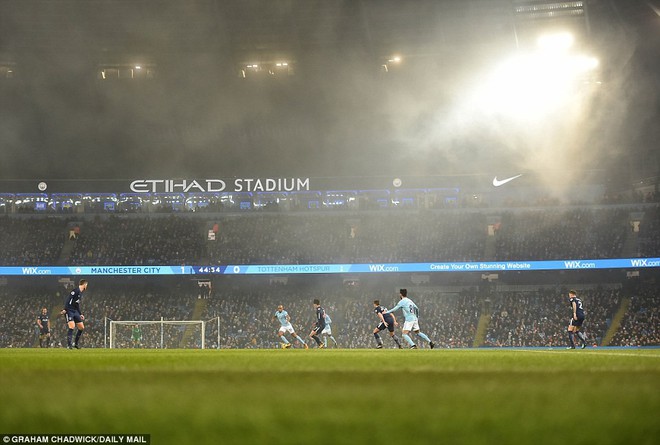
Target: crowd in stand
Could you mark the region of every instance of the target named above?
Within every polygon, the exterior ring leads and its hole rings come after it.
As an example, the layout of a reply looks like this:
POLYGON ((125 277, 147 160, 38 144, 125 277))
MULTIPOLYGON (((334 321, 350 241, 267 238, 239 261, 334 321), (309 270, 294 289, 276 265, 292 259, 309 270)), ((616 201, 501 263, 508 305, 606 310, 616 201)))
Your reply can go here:
POLYGON ((646 211, 642 221, 641 221, 639 229, 639 256, 644 257, 658 257, 660 250, 660 206, 646 211))
POLYGON ((18 218, 0 217, 0 261, 0 265, 10 266, 17 265, 50 265, 55 263, 61 254, 65 239, 66 222, 60 219, 52 218, 18 218))
MULTIPOLYGON (((202 295, 184 286, 144 286, 133 284, 109 287, 100 284, 90 287, 83 301, 86 330, 82 340, 85 348, 101 348, 109 345, 109 320, 124 321, 192 320, 195 305, 202 305, 197 317, 206 322, 206 348, 279 348, 278 322, 272 319, 278 305, 282 304, 289 314, 296 332, 314 347, 308 336, 315 318, 312 300, 318 297, 331 318, 333 334, 341 348, 372 348, 376 345, 372 332, 378 321, 372 302, 378 298, 385 307, 393 307, 398 300, 396 293, 362 289, 358 286, 342 286, 336 289, 327 286, 302 288, 284 285, 242 286, 202 295)), ((430 288, 417 288, 409 295, 420 308, 420 328, 441 348, 463 348, 475 346, 480 315, 489 316, 486 332, 479 344, 488 347, 564 347, 567 343, 566 328, 572 314, 565 288, 480 293, 471 288, 451 293, 430 288)), ((590 345, 600 345, 623 298, 632 296, 632 302, 610 345, 631 346, 660 345, 660 293, 653 285, 634 292, 608 288, 587 289, 579 292, 587 314, 584 328, 590 345)), ((51 316, 52 338, 51 347, 64 347, 66 340, 66 326, 59 312, 66 289, 53 292, 44 289, 24 290, 20 299, 3 289, 0 293, 0 347, 36 347, 37 341, 36 319, 42 307, 47 307, 51 316)), ((201 347, 200 327, 170 326, 144 325, 138 342, 132 340, 133 323, 115 327, 115 347, 166 348, 201 347), (192 330, 186 337, 186 329, 192 330)), ((394 347, 394 343, 384 336, 385 347, 394 347)), ((398 321, 403 324, 402 314, 397 312, 398 321)), ((419 347, 426 347, 425 342, 418 342, 419 347)))
POLYGON ((254 218, 226 219, 220 223, 216 241, 207 243, 209 261, 220 264, 294 264, 315 263, 380 262, 443 260, 462 261, 483 256, 486 230, 485 218, 481 215, 427 213, 412 215, 391 214, 386 217, 377 214, 305 216, 277 215, 254 218))
MULTIPOLYGON (((555 209, 515 209, 495 214, 477 209, 428 212, 345 212, 318 214, 271 213, 215 216, 109 217, 75 220, 75 236, 69 237, 72 219, 44 217, 0 217, 0 266, 32 266, 61 264, 84 265, 162 265, 362 263, 611 258, 626 256, 657 257, 660 251, 660 207, 647 207, 639 212, 608 206, 555 209), (636 243, 630 243, 632 212, 640 217, 636 243), (209 240, 209 227, 215 236, 209 240)), ((371 332, 377 321, 371 302, 378 297, 387 307, 396 303, 396 295, 378 294, 356 287, 300 289, 296 287, 271 285, 265 288, 216 289, 205 302, 202 320, 220 319, 207 325, 208 346, 226 348, 269 348, 277 346, 276 323, 270 320, 278 304, 286 306, 300 335, 306 338, 314 318, 310 300, 320 297, 332 318, 335 335, 341 347, 362 348, 375 345, 371 332)), ((556 346, 565 344, 565 330, 569 314, 567 299, 558 291, 494 292, 488 295, 474 291, 446 294, 430 288, 411 295, 422 309, 420 326, 442 348, 473 346, 480 315, 491 314, 484 342, 488 346, 556 346)), ((93 289, 84 305, 88 330, 84 337, 87 347, 101 347, 107 343, 104 320, 189 320, 199 296, 188 288, 141 287, 134 283, 93 289)), ((631 346, 660 344, 659 293, 651 284, 643 292, 625 295, 612 289, 588 290, 582 296, 587 312, 587 330, 590 341, 599 344, 623 298, 632 297, 632 303, 612 344, 631 346)), ((7 286, 0 286, 0 347, 22 347, 35 345, 35 319, 41 307, 48 307, 53 325, 53 346, 59 346, 66 335, 63 320, 57 315, 64 289, 30 290, 25 298, 11 295, 7 286)), ((169 347, 181 346, 186 340, 183 328, 167 333, 169 347)), ((159 341, 144 328, 144 344, 159 341)))
POLYGON ((626 236, 629 231, 629 212, 618 209, 604 211, 585 209, 578 209, 564 212, 559 212, 544 210, 536 212, 531 211, 523 215, 508 213, 503 215, 496 242, 496 259, 501 260, 526 259, 531 260, 616 258, 620 257, 626 236))
POLYGON ((465 261, 486 261, 619 258, 623 256, 656 256, 660 250, 660 209, 647 207, 639 224, 638 247, 623 251, 631 230, 631 211, 608 207, 554 210, 518 210, 493 215, 480 211, 465 211, 393 213, 371 212, 331 214, 287 214, 279 213, 224 216, 210 221, 204 216, 125 217, 117 216, 80 221, 74 237, 70 237, 66 221, 46 218, 0 218, 1 264, 6 265, 53 265, 59 260, 64 265, 171 265, 357 263, 465 261), (209 227, 213 227, 213 239, 209 239, 209 227))
POLYGON ((76 265, 107 265, 182 264, 201 257, 203 248, 203 239, 199 221, 192 222, 188 219, 172 217, 164 218, 125 218, 112 217, 108 219, 98 219, 84 223, 76 240, 68 263, 76 265))
MULTIPOLYGON (((572 315, 566 292, 562 293, 545 290, 539 290, 534 292, 507 292, 494 296, 491 302, 492 312, 486 339, 486 346, 561 346, 566 344, 566 328, 572 315), (565 329, 557 329, 558 325, 565 329)), ((619 290, 596 289, 580 293, 579 296, 583 303, 588 317, 588 338, 591 344, 600 344, 620 303, 619 290)))
POLYGON ((623 346, 635 346, 660 345, 660 292, 656 289, 649 288, 641 291, 641 294, 631 296, 631 304, 623 320, 620 329, 617 330, 612 343, 623 346))
POLYGON ((6 287, 0 287, 0 347, 30 347, 36 345, 38 332, 37 328, 36 321, 43 307, 50 308, 52 302, 52 298, 49 294, 47 289, 39 289, 31 290, 29 295, 21 295, 20 299, 6 287))

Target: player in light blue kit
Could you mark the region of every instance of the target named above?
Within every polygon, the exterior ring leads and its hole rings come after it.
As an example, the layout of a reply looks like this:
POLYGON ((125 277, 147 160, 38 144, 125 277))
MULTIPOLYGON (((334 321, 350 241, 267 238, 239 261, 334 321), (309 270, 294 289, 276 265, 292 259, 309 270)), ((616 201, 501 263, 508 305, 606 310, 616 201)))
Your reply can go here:
POLYGON ((416 349, 417 345, 412 340, 408 334, 411 330, 420 338, 429 343, 431 350, 436 346, 425 333, 420 332, 417 313, 420 311, 413 301, 407 297, 407 289, 400 289, 400 300, 398 304, 390 310, 383 312, 383 315, 391 313, 399 309, 402 309, 405 321, 402 332, 402 336, 407 343, 409 344, 411 349, 416 349))
POLYGON ((304 340, 299 336, 296 333, 290 321, 290 318, 287 312, 283 309, 283 305, 279 305, 273 317, 272 316, 273 320, 277 319, 280 323, 278 334, 282 342, 282 348, 287 349, 291 347, 291 343, 287 339, 285 336, 285 333, 289 333, 303 345, 306 350, 308 347, 304 340))
POLYGON ((325 347, 327 348, 328 346, 328 336, 334 343, 334 348, 338 347, 338 344, 336 340, 333 336, 331 327, 332 321, 326 311, 325 316, 325 327, 322 331, 321 333, 323 336, 323 342, 325 347))

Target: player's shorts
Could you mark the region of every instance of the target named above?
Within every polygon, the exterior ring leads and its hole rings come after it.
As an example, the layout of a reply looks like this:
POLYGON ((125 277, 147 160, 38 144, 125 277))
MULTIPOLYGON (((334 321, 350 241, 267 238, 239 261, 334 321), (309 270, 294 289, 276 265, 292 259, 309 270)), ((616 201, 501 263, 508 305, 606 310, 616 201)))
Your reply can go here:
POLYGON ((76 323, 82 323, 83 321, 80 312, 72 310, 67 310, 65 316, 66 318, 66 322, 74 321, 76 323))
POLYGON ((331 326, 330 324, 326 324, 326 325, 322 331, 321 334, 332 335, 331 326))
POLYGON ((420 330, 419 327, 418 320, 413 320, 415 321, 405 321, 403 326, 403 330, 406 331, 411 331, 415 332, 420 330))
POLYGON ((581 327, 585 319, 586 318, 579 318, 576 320, 572 318, 571 318, 568 326, 581 327))
POLYGON ((394 332, 395 328, 393 323, 388 323, 388 325, 386 327, 385 324, 381 322, 377 327, 378 331, 382 331, 386 329, 390 332, 394 332))
POLYGON ((43 328, 41 329, 40 330, 40 335, 46 335, 50 333, 49 329, 47 328, 43 328))
POLYGON ((325 326, 326 325, 322 326, 316 325, 313 329, 312 331, 313 335, 317 335, 324 330, 325 326))
POLYGON ((282 326, 280 327, 278 332, 281 333, 286 333, 293 334, 295 331, 292 325, 290 324, 288 325, 282 326))

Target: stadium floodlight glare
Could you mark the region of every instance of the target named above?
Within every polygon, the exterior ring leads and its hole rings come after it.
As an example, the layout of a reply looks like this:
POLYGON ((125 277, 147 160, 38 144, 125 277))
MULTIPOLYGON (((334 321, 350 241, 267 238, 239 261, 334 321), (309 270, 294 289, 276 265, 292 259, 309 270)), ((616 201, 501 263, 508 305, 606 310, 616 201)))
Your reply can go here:
POLYGON ((576 56, 574 59, 574 64, 577 71, 582 72, 591 71, 597 68, 600 63, 598 59, 594 57, 586 56, 576 56))
POLYGON ((394 55, 392 56, 382 60, 386 60, 385 62, 381 64, 382 71, 387 72, 385 73, 389 72, 389 70, 391 66, 400 64, 402 60, 402 57, 398 55, 394 55))
POLYGON ((569 33, 558 36, 548 36, 541 47, 531 52, 520 53, 502 61, 490 72, 475 90, 471 99, 472 105, 490 114, 496 114, 526 121, 538 119, 550 113, 561 109, 579 97, 582 81, 592 73, 599 65, 598 59, 592 56, 582 55, 569 50, 573 40, 569 33))
POLYGON ((567 51, 573 46, 574 42, 574 36, 567 32, 562 32, 560 33, 546 34, 538 37, 537 42, 537 47, 542 50, 547 51, 567 51))

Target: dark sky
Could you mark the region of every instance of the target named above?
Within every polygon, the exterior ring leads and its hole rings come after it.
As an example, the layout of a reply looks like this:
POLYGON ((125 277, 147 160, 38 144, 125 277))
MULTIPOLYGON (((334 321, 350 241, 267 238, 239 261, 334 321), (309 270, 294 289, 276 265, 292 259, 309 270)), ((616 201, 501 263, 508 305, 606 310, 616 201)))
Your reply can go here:
POLYGON ((14 77, 0 79, 0 179, 319 176, 442 175, 504 171, 555 169, 612 170, 622 181, 658 175, 660 61, 660 1, 589 1, 591 35, 582 43, 602 60, 601 89, 581 103, 578 118, 555 117, 532 128, 493 117, 479 117, 463 106, 482 70, 516 45, 508 0, 441 1, 191 0, 166 1, 80 0, 0 0, 0 66, 11 67, 14 77), (295 75, 240 79, 239 67, 253 60, 272 61, 290 59, 295 75), (100 66, 140 64, 152 67, 156 75, 151 80, 103 81, 97 78, 100 66), (392 54, 402 54, 404 63, 384 72, 382 66, 392 54))

